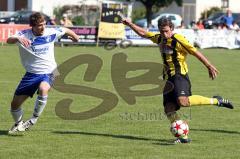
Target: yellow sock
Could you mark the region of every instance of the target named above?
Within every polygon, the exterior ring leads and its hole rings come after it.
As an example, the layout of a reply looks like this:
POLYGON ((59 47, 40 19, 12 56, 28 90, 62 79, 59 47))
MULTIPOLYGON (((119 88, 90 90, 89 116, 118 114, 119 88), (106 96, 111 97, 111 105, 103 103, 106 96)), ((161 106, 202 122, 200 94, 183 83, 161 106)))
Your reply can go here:
POLYGON ((190 106, 194 106, 199 105, 197 106, 202 105, 217 105, 218 101, 216 98, 210 98, 202 96, 197 95, 193 95, 188 97, 189 98, 189 102, 190 106))

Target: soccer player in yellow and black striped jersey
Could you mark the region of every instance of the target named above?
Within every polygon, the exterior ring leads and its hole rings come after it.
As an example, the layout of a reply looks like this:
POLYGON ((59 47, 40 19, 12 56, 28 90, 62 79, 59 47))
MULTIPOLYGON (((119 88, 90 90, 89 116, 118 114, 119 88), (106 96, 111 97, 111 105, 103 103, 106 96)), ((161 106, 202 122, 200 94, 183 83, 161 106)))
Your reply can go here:
MULTIPOLYGON (((142 37, 147 38, 159 46, 164 65, 165 65, 164 72, 164 78, 167 79, 163 94, 163 100, 164 110, 170 122, 174 122, 174 121, 179 119, 176 112, 181 107, 186 107, 198 105, 215 105, 220 107, 224 107, 228 108, 233 109, 233 105, 229 100, 225 99, 220 96, 213 96, 213 98, 210 98, 198 95, 191 95, 191 84, 188 75, 188 69, 187 65, 186 60, 187 55, 190 54, 194 56, 205 65, 209 73, 209 77, 213 79, 217 77, 218 71, 208 60, 205 56, 201 53, 192 45, 188 41, 185 37, 179 34, 173 34, 174 26, 170 19, 165 18, 161 18, 158 22, 158 28, 161 33, 155 33, 149 32, 142 28, 134 24, 128 19, 122 19, 122 23, 128 26, 138 34, 142 37), (169 83, 173 84, 173 88, 170 92, 168 85, 169 83)), ((187 143, 191 141, 187 137, 181 138, 177 138, 175 142, 178 143, 187 143)))

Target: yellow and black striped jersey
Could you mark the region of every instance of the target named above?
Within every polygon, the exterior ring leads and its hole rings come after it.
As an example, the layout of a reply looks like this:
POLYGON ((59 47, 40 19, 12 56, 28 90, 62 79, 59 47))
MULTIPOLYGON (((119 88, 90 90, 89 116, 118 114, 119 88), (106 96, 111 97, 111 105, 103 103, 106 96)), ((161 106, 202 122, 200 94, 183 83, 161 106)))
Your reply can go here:
POLYGON ((174 35, 170 38, 164 38, 158 33, 147 32, 146 36, 152 41, 157 44, 159 45, 160 51, 162 56, 163 62, 165 66, 164 75, 167 73, 168 77, 170 77, 176 74, 177 73, 184 75, 188 72, 188 68, 186 62, 186 58, 188 53, 193 54, 198 50, 192 45, 191 45, 185 37, 179 34, 172 34, 174 35))

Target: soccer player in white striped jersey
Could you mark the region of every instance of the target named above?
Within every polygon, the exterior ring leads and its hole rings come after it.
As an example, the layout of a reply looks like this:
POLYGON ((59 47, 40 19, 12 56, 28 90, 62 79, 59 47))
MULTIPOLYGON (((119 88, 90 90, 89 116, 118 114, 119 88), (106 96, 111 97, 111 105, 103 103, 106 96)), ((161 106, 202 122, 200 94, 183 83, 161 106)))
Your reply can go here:
POLYGON ((54 41, 66 34, 72 41, 76 42, 80 39, 74 32, 67 28, 61 27, 49 28, 45 26, 46 22, 43 15, 39 11, 30 16, 30 27, 32 28, 20 31, 7 39, 7 43, 12 44, 17 44, 19 48, 20 56, 22 64, 26 71, 26 74, 24 75, 17 88, 11 103, 11 114, 13 118, 15 123, 9 131, 9 135, 19 131, 24 131, 28 129, 36 123, 38 119, 46 105, 49 91, 53 83, 54 77, 53 72, 57 67, 54 56, 54 41), (33 97, 34 93, 38 91, 38 95, 36 100, 32 117, 28 120, 24 122, 22 119, 23 115, 22 105, 28 97, 33 97))

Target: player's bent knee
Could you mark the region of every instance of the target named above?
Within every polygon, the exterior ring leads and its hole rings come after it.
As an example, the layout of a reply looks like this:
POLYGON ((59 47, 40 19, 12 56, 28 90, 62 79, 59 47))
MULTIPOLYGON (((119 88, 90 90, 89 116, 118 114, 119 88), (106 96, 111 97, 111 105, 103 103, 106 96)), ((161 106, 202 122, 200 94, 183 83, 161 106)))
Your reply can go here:
POLYGON ((188 97, 179 97, 177 101, 180 106, 183 107, 189 107, 190 106, 188 97))
POLYGON ((48 83, 42 83, 39 88, 39 94, 42 95, 47 95, 49 90, 50 90, 51 87, 50 86, 48 83))
POLYGON ((39 95, 47 95, 49 90, 49 89, 42 88, 44 89, 39 89, 39 95))

